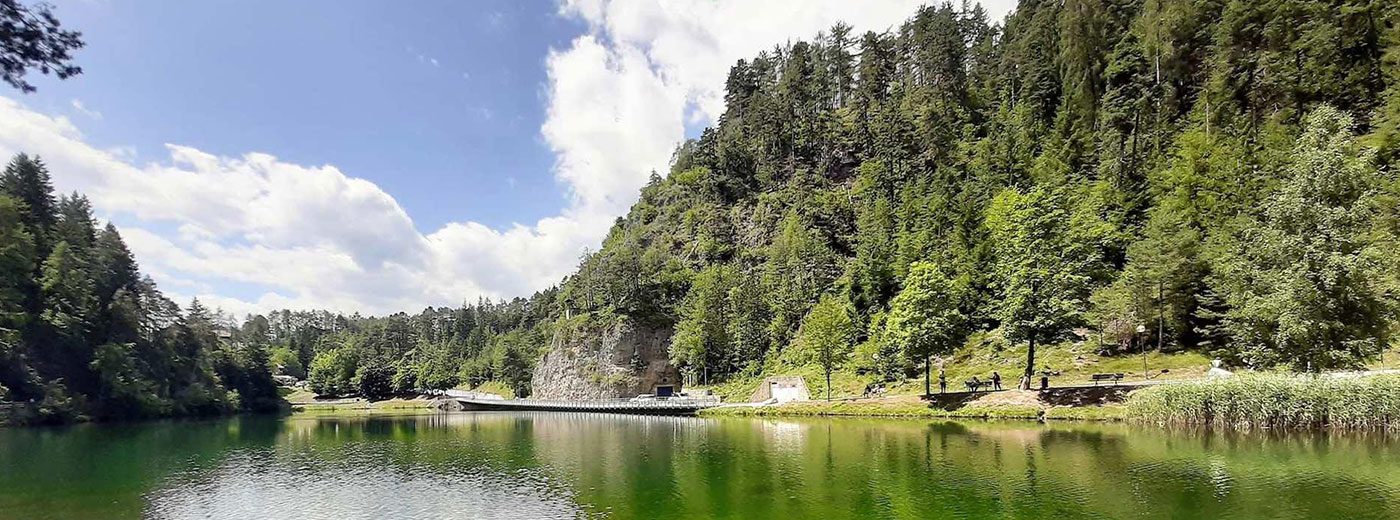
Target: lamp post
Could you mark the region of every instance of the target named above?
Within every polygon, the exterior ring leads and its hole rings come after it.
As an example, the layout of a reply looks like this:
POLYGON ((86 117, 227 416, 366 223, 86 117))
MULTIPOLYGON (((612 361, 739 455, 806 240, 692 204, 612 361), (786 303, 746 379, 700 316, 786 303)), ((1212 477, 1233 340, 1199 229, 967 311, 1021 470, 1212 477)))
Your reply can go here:
MULTIPOLYGON (((1141 350, 1143 358, 1143 366, 1144 380, 1148 379, 1147 356, 1147 341, 1143 340, 1141 342, 1141 350)), ((1146 326, 1139 324, 1136 329, 1137 333, 1140 335, 1146 332, 1146 326)))

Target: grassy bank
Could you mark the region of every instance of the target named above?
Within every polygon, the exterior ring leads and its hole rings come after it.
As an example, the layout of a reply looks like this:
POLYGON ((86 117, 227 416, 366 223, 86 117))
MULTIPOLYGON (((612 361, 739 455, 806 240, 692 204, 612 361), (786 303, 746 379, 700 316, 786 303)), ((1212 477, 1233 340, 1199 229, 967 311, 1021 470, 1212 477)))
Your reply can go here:
POLYGON ((1378 429, 1400 424, 1400 376, 1392 375, 1346 378, 1276 375, 1246 375, 1221 380, 1193 382, 1147 388, 1133 393, 1128 400, 1126 414, 1132 418, 1153 423, 1243 429, 1266 428, 1287 428, 1378 429))
POLYGON ((1087 399, 1084 404, 1076 406, 1057 404, 1057 398, 1042 396, 1035 392, 1008 391, 977 395, 969 399, 936 399, 932 403, 913 396, 900 396, 887 398, 797 402, 774 406, 730 406, 703 410, 700 415, 713 417, 734 416, 760 417, 771 416, 825 416, 836 417, 843 416, 931 418, 1023 419, 1028 420, 1115 420, 1123 418, 1124 407, 1119 403, 1120 398, 1087 399))
POLYGON ((1039 420, 1125 420, 1170 426, 1203 426, 1225 429, 1323 429, 1346 430, 1386 429, 1400 424, 1400 375, 1382 375, 1348 378, 1260 374, 1238 376, 1223 380, 1178 382, 1129 390, 1118 386, 1118 394, 1101 394, 1112 388, 1064 388, 1045 393, 1008 391, 962 397, 939 396, 931 403, 913 396, 790 403, 784 405, 752 407, 738 406, 703 410, 705 416, 861 416, 884 417, 1022 419, 1039 420))
POLYGON ((291 405, 292 413, 300 415, 369 415, 423 413, 434 410, 431 399, 422 397, 400 398, 372 401, 361 398, 320 399, 315 394, 305 390, 292 391, 284 388, 283 397, 291 405))
MULTIPOLYGON (((1037 350, 1037 366, 1058 373, 1051 380, 1052 387, 1086 384, 1093 373, 1124 373, 1124 383, 1144 380, 1144 357, 1136 354, 1099 355, 1097 345, 1092 342, 1066 343, 1039 346, 1037 350)), ((984 381, 997 371, 1008 385, 1014 385, 1025 368, 1026 346, 1008 343, 996 333, 978 333, 943 362, 950 391, 962 390, 962 382, 976 376, 984 381)), ((826 395, 825 377, 821 367, 813 365, 802 367, 771 366, 764 374, 735 378, 708 386, 691 386, 692 390, 708 389, 728 402, 745 402, 765 376, 800 376, 804 378, 812 399, 823 399, 826 395)), ((883 382, 879 376, 855 372, 849 367, 832 373, 831 395, 835 398, 860 397, 870 384, 883 384, 889 395, 918 395, 924 392, 924 381, 921 373, 897 381, 883 382)), ((1147 371, 1154 381, 1201 378, 1210 365, 1210 359, 1196 352, 1176 352, 1162 353, 1151 351, 1146 355, 1147 371)))

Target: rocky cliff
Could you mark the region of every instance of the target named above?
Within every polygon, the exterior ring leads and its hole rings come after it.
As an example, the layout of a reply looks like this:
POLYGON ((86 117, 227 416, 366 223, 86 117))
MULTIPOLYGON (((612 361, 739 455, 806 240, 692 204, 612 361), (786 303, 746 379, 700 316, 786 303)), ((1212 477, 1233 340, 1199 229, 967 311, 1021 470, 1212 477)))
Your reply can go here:
POLYGON ((556 331, 549 351, 537 364, 532 376, 532 397, 542 399, 592 399, 628 397, 655 392, 658 386, 672 386, 675 392, 680 392, 680 378, 677 369, 669 363, 668 350, 672 332, 670 328, 654 328, 625 319, 604 319, 593 317, 574 318, 556 331))

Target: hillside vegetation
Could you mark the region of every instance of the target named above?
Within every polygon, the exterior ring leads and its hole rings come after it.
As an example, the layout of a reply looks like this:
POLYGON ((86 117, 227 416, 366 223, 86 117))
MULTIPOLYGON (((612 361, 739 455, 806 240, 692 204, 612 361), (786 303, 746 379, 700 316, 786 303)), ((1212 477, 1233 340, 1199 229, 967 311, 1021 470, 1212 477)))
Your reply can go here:
MULTIPOLYGON (((1069 1, 1026 1, 1001 24, 989 21, 978 7, 930 6, 889 31, 857 34, 841 24, 806 41, 784 44, 734 64, 726 81, 726 110, 715 125, 677 149, 668 175, 655 175, 598 249, 584 255, 575 274, 533 298, 350 321, 333 333, 324 324, 300 344, 301 362, 327 367, 347 390, 364 377, 437 388, 501 380, 522 394, 529 392, 529 367, 547 346, 556 322, 634 320, 675 330, 670 356, 693 383, 745 382, 762 373, 804 373, 814 388, 824 388, 828 368, 836 388, 857 392, 870 380, 916 381, 932 357, 952 357, 958 377, 1013 362, 1017 370, 1073 370, 1084 357, 1122 371, 1113 355, 1160 349, 1166 366, 1220 356, 1232 366, 1310 371, 1361 366, 1382 355, 1396 324, 1396 159, 1400 151, 1400 6, 1386 1, 1069 1), (1052 364, 1032 359, 1051 344, 1052 364)), ((310 321, 310 314, 290 313, 279 321, 310 321)))
POLYGON ((149 277, 141 276, 134 258, 114 225, 98 228, 88 199, 76 193, 55 198, 46 166, 36 158, 21 154, 11 160, 0 177, 0 400, 24 403, 18 422, 61 422, 82 419, 122 419, 214 414, 245 410, 275 410, 281 403, 273 381, 265 342, 233 342, 222 331, 217 315, 196 300, 184 309, 163 295, 149 277))
POLYGON ((1395 4, 1386 2, 1220 1, 1155 2, 1027 1, 1000 26, 989 24, 978 8, 926 7, 892 32, 854 35, 844 26, 736 63, 727 79, 727 110, 716 125, 677 150, 669 176, 653 178, 638 202, 563 286, 557 304, 575 312, 609 312, 676 326, 672 357, 698 379, 713 380, 810 364, 861 371, 894 380, 917 373, 927 356, 954 353, 975 331, 997 331, 987 348, 1042 344, 1083 340, 1104 353, 1135 351, 1143 344, 1222 357, 1235 366, 1318 370, 1359 366, 1381 354, 1395 325, 1396 124, 1400 119, 1400 40, 1395 4))
MULTIPOLYGON (((1002 367, 1014 352, 1017 371, 1062 370, 1082 356, 1121 367, 1113 356, 1149 348, 1199 364, 1206 356, 1224 358, 1231 366, 1315 371, 1361 366, 1383 355, 1396 325, 1397 159, 1400 149, 1400 4, 1386 0, 1026 0, 1002 22, 988 20, 979 7, 928 6, 888 31, 856 34, 845 24, 736 62, 726 80, 726 109, 715 125, 676 149, 670 170, 653 176, 632 208, 559 286, 525 298, 374 318, 288 310, 250 318, 233 338, 268 342, 275 365, 308 378, 318 393, 387 395, 396 391, 498 382, 526 395, 531 369, 558 327, 629 320, 674 330, 670 356, 693 383, 725 384, 767 373, 804 373, 812 385, 864 386, 850 381, 918 381, 938 356, 1002 367), (1055 367, 1036 356, 1050 345, 1055 367)), ((1020 374, 1002 373, 1011 386, 1020 374)))

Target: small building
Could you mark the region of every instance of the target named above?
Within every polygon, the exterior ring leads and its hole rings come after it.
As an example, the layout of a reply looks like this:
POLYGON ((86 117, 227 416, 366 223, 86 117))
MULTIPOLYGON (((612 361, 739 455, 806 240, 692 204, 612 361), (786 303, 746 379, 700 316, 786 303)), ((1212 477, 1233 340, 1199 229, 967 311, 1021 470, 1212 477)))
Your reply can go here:
POLYGON ((749 399, 750 402, 764 402, 773 401, 779 404, 796 401, 805 401, 810 400, 810 394, 803 378, 799 376, 775 376, 766 378, 760 383, 749 399))

